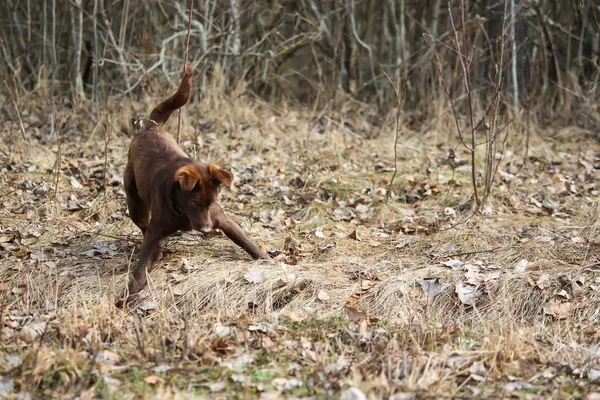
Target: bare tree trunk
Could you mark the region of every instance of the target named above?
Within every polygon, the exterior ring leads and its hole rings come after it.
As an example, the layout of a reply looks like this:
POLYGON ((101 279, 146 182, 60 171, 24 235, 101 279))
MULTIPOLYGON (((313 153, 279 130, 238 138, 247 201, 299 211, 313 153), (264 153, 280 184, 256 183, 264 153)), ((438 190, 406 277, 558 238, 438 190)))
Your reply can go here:
POLYGON ((240 24, 239 5, 238 0, 229 0, 231 7, 232 22, 233 26, 229 37, 228 38, 228 49, 232 54, 232 74, 229 78, 238 77, 239 55, 241 46, 240 33, 240 24))
POLYGON ((31 36, 32 32, 31 25, 31 0, 27 0, 27 17, 28 21, 27 28, 27 40, 29 44, 31 41, 31 36))
MULTIPOLYGON (((403 63, 406 58, 407 52, 408 54, 407 48, 407 44, 406 39, 407 35, 406 24, 406 0, 400 0, 400 29, 399 46, 399 50, 397 62, 399 64, 403 63)), ((400 69, 398 69, 397 76, 397 81, 400 82, 400 69)))
MULTIPOLYGON (((375 89, 375 93, 379 93, 379 86, 377 81, 377 77, 375 73, 375 65, 373 51, 370 45, 364 42, 360 37, 358 33, 354 14, 355 12, 355 4, 354 0, 351 0, 351 6, 350 15, 352 31, 356 41, 368 52, 369 58, 369 63, 371 75, 371 79, 373 80, 373 84, 375 89)), ((378 96, 378 99, 381 100, 381 96, 378 96)))
POLYGON ((28 47, 25 41, 25 39, 21 28, 21 24, 19 18, 19 14, 17 10, 17 7, 13 5, 12 0, 10 0, 7 4, 11 11, 15 33, 16 39, 18 44, 19 50, 18 52, 20 53, 24 61, 24 66, 28 75, 28 81, 30 84, 34 83, 36 78, 35 73, 35 69, 29 55, 28 47))
MULTIPOLYGON (((44 69, 47 65, 46 54, 47 44, 48 46, 47 37, 47 0, 43 0, 42 7, 43 7, 42 14, 42 44, 41 61, 41 65, 44 69)), ((44 74, 46 77, 47 75, 45 72, 44 74)))
MULTIPOLYGON (((513 96, 513 106, 514 112, 517 112, 519 108, 519 91, 517 69, 517 55, 516 32, 516 19, 515 2, 519 0, 510 0, 511 24, 511 29, 512 55, 511 72, 512 76, 513 96)), ((498 67, 502 68, 502 64, 498 67)))
POLYGON ((122 13, 122 15, 119 33, 119 46, 122 50, 125 46, 125 41, 127 26, 128 17, 129 11, 129 7, 130 3, 129 0, 125 0, 124 3, 124 9, 122 13))
POLYGON ((98 42, 97 22, 98 14, 98 0, 94 0, 93 19, 94 46, 93 63, 93 88, 92 99, 94 103, 94 108, 96 112, 96 117, 99 122, 99 118, 98 79, 98 61, 99 63, 98 42))
POLYGON ((51 111, 51 131, 49 137, 52 138, 56 132, 55 109, 55 99, 54 101, 56 73, 57 67, 56 42, 56 0, 51 0, 51 19, 52 23, 51 42, 52 71, 51 76, 50 89, 51 111))
MULTIPOLYGON (((73 27, 73 36, 74 48, 76 49, 74 63, 74 72, 75 94, 78 99, 85 99, 85 95, 81 71, 81 60, 83 45, 83 12, 81 0, 75 0, 75 5, 78 11, 78 21, 73 27)), ((72 7, 72 22, 75 18, 74 17, 75 12, 72 7)))
POLYGON ((440 14, 441 0, 434 0, 433 2, 432 13, 432 22, 430 30, 431 30, 432 37, 437 38, 438 32, 439 16, 440 14))

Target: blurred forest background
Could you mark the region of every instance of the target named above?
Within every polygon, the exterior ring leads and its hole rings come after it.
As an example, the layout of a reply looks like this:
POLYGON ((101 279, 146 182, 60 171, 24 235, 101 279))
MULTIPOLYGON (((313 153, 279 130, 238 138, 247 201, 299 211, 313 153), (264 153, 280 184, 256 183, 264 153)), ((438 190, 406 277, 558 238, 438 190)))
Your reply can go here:
MULTIPOLYGON (((600 123, 598 96, 600 44, 600 2, 596 0, 474 0, 387 0, 377 1, 343 0, 256 1, 242 0, 197 0, 193 2, 189 59, 199 72, 206 62, 215 62, 198 81, 202 88, 217 70, 227 91, 242 83, 247 92, 276 102, 283 99, 308 105, 318 112, 350 97, 376 106, 379 112, 396 108, 396 95, 390 81, 403 82, 405 123, 422 124, 435 118, 447 104, 447 94, 452 98, 458 113, 485 114, 493 99, 510 121, 516 114, 532 117, 545 124, 574 125, 594 130, 600 123), (467 86, 463 66, 469 69, 467 86), (471 95, 465 96, 465 87, 470 87, 471 95)), ((100 105, 107 96, 127 96, 136 98, 145 92, 157 94, 152 82, 167 80, 176 86, 183 68, 188 22, 189 1, 29 0, 4 0, 0 20, 0 76, 14 94, 35 90, 78 103, 86 99, 100 105)))

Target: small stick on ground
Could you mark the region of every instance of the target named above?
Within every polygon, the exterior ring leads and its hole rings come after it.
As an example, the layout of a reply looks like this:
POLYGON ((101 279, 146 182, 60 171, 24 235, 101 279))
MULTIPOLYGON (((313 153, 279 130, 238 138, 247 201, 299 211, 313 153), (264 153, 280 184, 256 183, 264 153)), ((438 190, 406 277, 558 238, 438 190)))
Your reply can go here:
POLYGON ((138 347, 138 349, 141 355, 145 358, 146 354, 143 341, 142 338, 142 334, 138 321, 139 320, 133 319, 133 322, 135 330, 138 347))

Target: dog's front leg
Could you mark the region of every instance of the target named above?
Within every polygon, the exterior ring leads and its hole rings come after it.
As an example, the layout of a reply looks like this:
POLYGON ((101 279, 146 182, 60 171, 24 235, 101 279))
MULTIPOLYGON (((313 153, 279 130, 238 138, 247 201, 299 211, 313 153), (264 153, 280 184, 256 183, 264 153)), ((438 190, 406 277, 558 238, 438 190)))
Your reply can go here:
POLYGON ((255 259, 261 259, 272 260, 267 253, 261 249, 247 237, 239 225, 228 216, 224 212, 218 204, 213 203, 210 208, 210 216, 213 224, 213 228, 221 230, 225 235, 255 259))
POLYGON ((145 233, 140 253, 139 259, 132 276, 130 278, 126 295, 126 298, 118 301, 117 303, 117 307, 121 307, 135 299, 137 295, 147 284, 147 274, 151 272, 152 268, 152 264, 156 259, 159 254, 159 246, 162 235, 156 230, 151 227, 145 233))

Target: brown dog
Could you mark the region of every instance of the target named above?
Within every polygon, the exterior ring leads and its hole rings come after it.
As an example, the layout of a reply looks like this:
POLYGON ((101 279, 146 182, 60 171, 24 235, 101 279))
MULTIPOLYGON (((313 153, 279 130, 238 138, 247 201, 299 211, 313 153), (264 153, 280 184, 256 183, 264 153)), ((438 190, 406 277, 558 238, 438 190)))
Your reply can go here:
POLYGON ((143 239, 139 259, 129 283, 127 296, 116 304, 120 307, 136 298, 139 291, 145 287, 152 265, 160 256, 160 241, 178 231, 200 230, 207 233, 217 228, 254 258, 270 259, 268 255, 249 239, 235 222, 225 214, 216 201, 221 183, 230 188, 234 174, 215 165, 191 160, 176 143, 172 137, 161 129, 172 113, 188 102, 191 86, 192 69, 188 68, 176 93, 158 105, 150 114, 151 126, 132 140, 129 150, 128 160, 124 174, 124 183, 130 216, 133 221, 142 231, 143 239))

